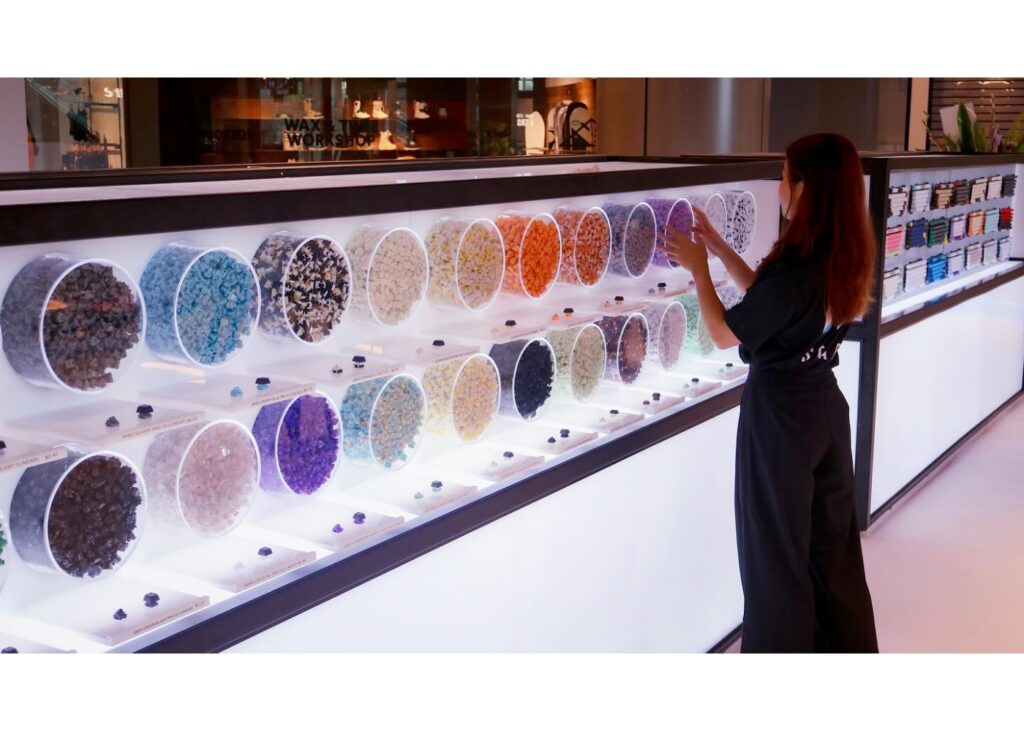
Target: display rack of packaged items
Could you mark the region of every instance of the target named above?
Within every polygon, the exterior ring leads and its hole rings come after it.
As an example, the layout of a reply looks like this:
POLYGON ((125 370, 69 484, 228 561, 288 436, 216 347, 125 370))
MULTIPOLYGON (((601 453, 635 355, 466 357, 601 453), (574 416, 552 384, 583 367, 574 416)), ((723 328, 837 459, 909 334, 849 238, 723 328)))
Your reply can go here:
POLYGON ((883 248, 887 264, 883 280, 882 299, 888 304, 922 290, 1010 259, 1011 240, 1002 250, 994 234, 1012 231, 1014 216, 1013 197, 1015 193, 1016 175, 1008 165, 994 165, 990 168, 936 169, 896 169, 890 173, 888 217, 883 248))
MULTIPOLYGON (((2 347, 11 371, 0 398, 0 587, 0 636, 16 636, 21 614, 35 628, 19 647, 60 646, 79 651, 140 650, 190 636, 205 620, 228 621, 233 609, 362 555, 365 548, 409 534, 424 521, 443 520, 488 492, 530 487, 538 476, 591 450, 615 450, 614 440, 643 430, 650 421, 676 417, 682 429, 734 406, 737 395, 714 401, 742 382, 736 353, 715 351, 687 271, 672 266, 664 253, 667 236, 690 236, 699 210, 752 267, 767 254, 779 231, 756 213, 778 209, 776 163, 754 163, 764 176, 696 176, 697 166, 679 165, 679 186, 635 176, 627 183, 610 171, 535 198, 515 194, 538 184, 530 177, 435 182, 443 193, 405 208, 392 195, 353 210, 304 211, 260 226, 238 220, 192 225, 185 205, 179 219, 132 234, 95 232, 76 240, 0 247, 0 270, 9 272, 0 312, 2 347), (492 197, 465 203, 469 187, 492 197)), ((729 307, 743 297, 714 259, 715 285, 729 307)), ((139 213, 152 203, 132 192, 139 213)), ((379 185, 345 188, 376 195, 379 185)), ((978 249, 979 262, 1002 249, 978 249)))

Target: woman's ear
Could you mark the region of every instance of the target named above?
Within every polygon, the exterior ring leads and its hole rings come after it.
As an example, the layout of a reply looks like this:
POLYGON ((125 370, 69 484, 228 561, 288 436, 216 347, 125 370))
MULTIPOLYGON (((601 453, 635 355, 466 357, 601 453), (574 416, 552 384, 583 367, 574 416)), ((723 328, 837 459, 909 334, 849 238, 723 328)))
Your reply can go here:
POLYGON ((790 210, 794 211, 803 192, 804 188, 804 181, 800 180, 792 187, 792 191, 790 205, 790 210))

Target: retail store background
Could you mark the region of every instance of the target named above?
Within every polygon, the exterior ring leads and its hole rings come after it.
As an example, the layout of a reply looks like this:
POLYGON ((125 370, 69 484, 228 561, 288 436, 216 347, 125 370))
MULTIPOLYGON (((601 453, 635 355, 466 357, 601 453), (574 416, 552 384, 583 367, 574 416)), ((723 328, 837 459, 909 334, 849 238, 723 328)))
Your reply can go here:
MULTIPOLYGON (((45 170, 108 167, 144 167, 214 163, 282 162, 289 157, 280 144, 279 104, 268 112, 267 95, 290 95, 300 108, 302 96, 312 96, 317 112, 344 108, 345 118, 353 117, 350 99, 384 95, 389 106, 401 99, 412 117, 412 101, 419 96, 450 100, 441 121, 435 108, 425 131, 437 149, 415 151, 416 156, 524 153, 523 131, 517 128, 534 109, 543 116, 562 98, 583 102, 594 119, 594 146, 579 151, 623 155, 724 154, 781 151, 789 140, 814 130, 829 129, 848 135, 860 149, 890 151, 927 149, 927 134, 922 122, 931 98, 944 99, 960 87, 973 89, 985 81, 894 78, 815 79, 811 78, 385 79, 107 79, 0 79, 0 171, 45 170), (256 155, 276 133, 279 160, 256 155), (231 134, 247 136, 241 153, 226 142, 231 134), (29 168, 26 119, 37 148, 29 168), (77 119, 87 121, 90 137, 74 129, 77 119), (219 146, 210 139, 213 132, 223 136, 219 146), (267 89, 279 81, 291 87, 267 89)), ((338 153, 314 150, 298 161, 338 159, 338 153)), ((353 129, 378 129, 373 119, 350 120, 353 129)), ((356 151, 372 158, 396 154, 367 148, 356 151)))

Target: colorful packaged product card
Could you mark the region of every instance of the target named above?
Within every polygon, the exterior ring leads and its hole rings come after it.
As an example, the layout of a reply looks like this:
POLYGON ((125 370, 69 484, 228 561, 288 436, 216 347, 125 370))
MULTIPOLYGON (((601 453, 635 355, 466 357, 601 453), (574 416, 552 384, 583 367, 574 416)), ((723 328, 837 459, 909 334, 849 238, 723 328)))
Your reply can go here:
POLYGON ((910 198, 910 211, 914 213, 920 213, 928 211, 931 198, 931 184, 926 182, 915 184, 911 187, 910 198))
POLYGON ((984 233, 985 223, 985 211, 977 210, 968 214, 967 219, 967 236, 972 237, 984 233))
POLYGON ((1002 175, 993 175, 988 178, 986 199, 991 200, 999 199, 1002 195, 1002 175))
POLYGON ((1008 237, 1003 237, 997 241, 997 257, 999 261, 1005 261, 1010 258, 1011 250, 1011 239, 1008 237))
POLYGON ((964 269, 964 259, 965 261, 964 251, 961 247, 955 250, 946 254, 947 264, 947 277, 953 277, 962 273, 964 269))
POLYGON ((925 286, 927 272, 926 263, 923 259, 919 259, 907 264, 904 269, 904 291, 909 292, 913 292, 918 290, 925 286))
POLYGON ((965 267, 967 270, 971 270, 981 265, 982 261, 982 245, 979 241, 966 246, 966 255, 965 267))
POLYGON ((1000 214, 998 209, 993 208, 985 211, 984 229, 983 230, 984 233, 992 233, 999 230, 999 222, 1000 214))
POLYGON ((926 284, 930 284, 946 278, 947 272, 947 262, 945 254, 938 254, 931 257, 927 260, 926 273, 926 284))
POLYGON ((972 203, 980 202, 986 200, 988 187, 988 177, 982 177, 972 181, 970 191, 970 197, 969 202, 972 203))
POLYGON ((954 189, 952 181, 951 182, 939 183, 934 186, 932 197, 932 209, 938 210, 949 208, 952 203, 954 189))
POLYGON ((896 298, 900 294, 902 274, 901 269, 897 267, 886 271, 883 276, 883 301, 890 301, 896 298))
POLYGON ((1004 207, 999 210, 998 229, 1001 230, 1008 230, 1012 229, 1014 209, 1011 207, 1004 207))
POLYGON ((930 221, 928 225, 928 247, 945 244, 947 240, 949 228, 949 221, 945 218, 937 218, 930 221))
POLYGON ((887 228, 886 235, 885 251, 886 255, 896 255, 902 252, 904 244, 905 228, 903 224, 887 228))
POLYGON ((970 201, 970 196, 971 186, 968 180, 962 179, 953 182, 953 189, 952 206, 960 206, 967 205, 970 201))
POLYGON ((906 245, 907 249, 927 246, 929 221, 923 218, 911 221, 907 224, 906 237, 906 245))
POLYGON ((997 242, 994 240, 990 240, 982 243, 982 265, 989 265, 995 263, 998 259, 998 253, 997 242))
POLYGON ((905 215, 909 199, 909 188, 905 185, 899 186, 891 186, 889 190, 890 210, 890 216, 895 217, 905 215))
POLYGON ((1001 194, 1001 197, 1010 197, 1014 195, 1016 183, 1016 174, 1003 175, 1001 194))
POLYGON ((967 218, 965 214, 961 213, 950 217, 949 222, 949 241, 957 241, 966 238, 967 234, 967 218))

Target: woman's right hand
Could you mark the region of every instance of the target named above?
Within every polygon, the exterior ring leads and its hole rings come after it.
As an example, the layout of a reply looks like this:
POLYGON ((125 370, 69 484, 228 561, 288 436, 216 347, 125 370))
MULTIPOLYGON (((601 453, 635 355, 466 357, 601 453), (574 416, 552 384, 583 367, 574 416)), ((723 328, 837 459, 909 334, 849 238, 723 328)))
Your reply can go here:
POLYGON ((694 219, 692 230, 695 241, 705 246, 710 253, 723 260, 733 251, 721 235, 710 222, 703 210, 698 207, 693 207, 694 219))

